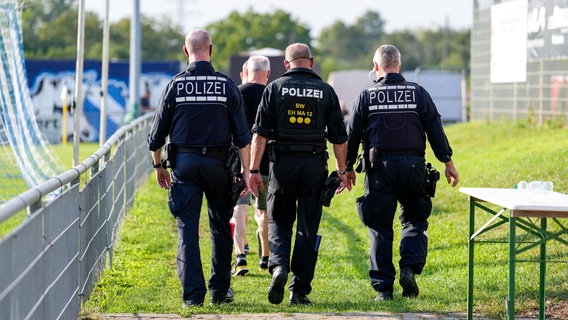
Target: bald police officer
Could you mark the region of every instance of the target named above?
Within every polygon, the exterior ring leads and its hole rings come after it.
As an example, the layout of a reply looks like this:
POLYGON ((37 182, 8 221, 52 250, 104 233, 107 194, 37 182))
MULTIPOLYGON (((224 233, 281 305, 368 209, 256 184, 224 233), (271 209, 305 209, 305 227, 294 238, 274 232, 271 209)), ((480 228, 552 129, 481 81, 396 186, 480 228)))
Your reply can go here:
POLYGON ((185 307, 202 305, 207 291, 202 268, 199 245, 199 220, 203 194, 206 196, 211 234, 211 276, 208 283, 212 304, 233 302, 233 293, 230 288, 232 241, 229 223, 233 205, 231 198, 232 175, 226 163, 232 141, 238 147, 245 180, 248 186, 251 135, 241 96, 236 86, 226 75, 216 72, 210 62, 212 43, 209 33, 201 28, 188 32, 185 41, 184 51, 189 60, 188 68, 174 77, 166 87, 159 101, 159 109, 155 115, 148 141, 159 186, 169 189, 169 208, 177 223, 179 236, 178 241, 177 270, 182 287, 182 296, 185 307), (161 149, 168 136, 172 147, 168 156, 171 163, 171 176, 161 161, 161 149))
POLYGON ((351 113, 348 125, 347 179, 349 184, 354 184, 356 178, 353 168, 361 142, 367 165, 364 187, 364 196, 357 199, 357 209, 362 221, 369 229, 371 249, 369 275, 372 287, 378 292, 376 300, 391 300, 393 296, 393 285, 396 272, 392 260, 393 222, 398 200, 401 206, 400 220, 403 228, 400 243, 400 258, 399 265, 401 272, 399 280, 403 297, 416 297, 419 292, 415 279, 415 274, 420 274, 426 262, 428 239, 427 234, 428 220, 432 207, 431 198, 423 190, 426 179, 425 156, 426 136, 437 158, 446 165, 445 174, 448 182, 455 186, 458 182, 458 173, 452 161, 452 150, 443 129, 440 117, 435 105, 427 91, 418 84, 406 81, 400 73, 401 57, 397 48, 391 45, 383 45, 377 49, 373 59, 374 68, 378 81, 361 92, 351 113))
MULTIPOLYGON (((287 71, 278 79, 272 82, 265 88, 253 128, 253 141, 251 145, 251 192, 258 194, 258 187, 263 188, 262 179, 259 173, 259 166, 268 139, 270 163, 267 204, 269 223, 269 242, 270 252, 268 265, 272 278, 268 293, 268 301, 276 305, 282 302, 289 271, 293 273, 289 284, 290 304, 311 304, 310 299, 306 296, 312 291, 311 282, 314 276, 319 241, 317 234, 322 214, 322 207, 320 197, 328 173, 327 166, 326 138, 332 143, 338 172, 343 174, 345 170, 346 132, 337 96, 333 89, 311 70, 315 61, 309 48, 306 44, 296 43, 286 48, 284 65, 287 71), (291 244, 293 225, 297 218, 297 224, 294 248, 292 253, 291 244)), ((341 174, 341 179, 345 182, 345 178, 341 174)))

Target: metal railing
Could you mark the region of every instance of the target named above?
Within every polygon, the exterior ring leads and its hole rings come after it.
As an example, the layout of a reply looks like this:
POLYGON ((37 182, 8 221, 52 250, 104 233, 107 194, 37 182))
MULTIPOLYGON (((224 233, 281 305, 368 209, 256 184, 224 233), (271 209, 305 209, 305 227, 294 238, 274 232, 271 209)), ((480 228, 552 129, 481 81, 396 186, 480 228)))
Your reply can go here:
POLYGON ((83 302, 87 300, 96 282, 108 263, 112 264, 112 252, 121 219, 132 205, 137 188, 148 179, 152 168, 149 164, 151 159, 147 148, 146 137, 150 129, 152 118, 150 113, 120 129, 97 151, 74 168, 18 195, 0 206, 0 223, 26 210, 27 218, 0 240, 0 319, 77 319, 83 302), (79 182, 83 174, 88 176, 83 185, 79 182))

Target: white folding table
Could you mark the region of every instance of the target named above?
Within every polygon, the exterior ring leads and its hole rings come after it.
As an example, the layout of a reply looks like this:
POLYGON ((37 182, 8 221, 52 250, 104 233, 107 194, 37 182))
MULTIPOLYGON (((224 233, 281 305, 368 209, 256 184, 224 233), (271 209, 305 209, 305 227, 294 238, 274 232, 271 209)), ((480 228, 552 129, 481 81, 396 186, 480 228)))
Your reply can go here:
POLYGON ((468 270, 467 319, 472 319, 473 306, 474 244, 477 236, 491 230, 500 225, 509 223, 508 242, 508 295, 506 304, 508 319, 515 319, 514 299, 515 295, 515 263, 517 254, 540 245, 540 258, 539 305, 539 319, 545 319, 545 285, 546 263, 546 243, 550 240, 556 240, 568 246, 568 241, 561 236, 568 234, 568 230, 558 218, 568 218, 568 195, 555 192, 525 189, 485 188, 460 188, 460 192, 469 196, 469 229, 468 252, 468 270), (516 228, 521 228, 527 232, 534 234, 539 239, 533 242, 520 244, 516 243, 516 228), (480 209, 490 214, 491 218, 479 229, 475 230, 475 208, 480 209), (559 226, 558 231, 552 232, 547 231, 547 218, 552 218, 552 222, 559 226), (484 201, 502 207, 500 211, 496 211, 483 204, 484 201), (540 224, 534 223, 526 218, 540 218, 540 224))

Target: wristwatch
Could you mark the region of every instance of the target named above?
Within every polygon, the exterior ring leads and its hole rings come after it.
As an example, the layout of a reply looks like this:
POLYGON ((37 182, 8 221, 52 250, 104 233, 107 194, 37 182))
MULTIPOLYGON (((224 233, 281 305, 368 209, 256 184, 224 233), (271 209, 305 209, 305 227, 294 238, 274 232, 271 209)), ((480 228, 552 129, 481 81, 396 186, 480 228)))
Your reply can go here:
POLYGON ((162 168, 163 166, 161 162, 157 164, 155 164, 152 160, 152 164, 153 168, 162 168))
POLYGON ((251 169, 249 172, 252 174, 258 174, 259 173, 259 169, 251 169))

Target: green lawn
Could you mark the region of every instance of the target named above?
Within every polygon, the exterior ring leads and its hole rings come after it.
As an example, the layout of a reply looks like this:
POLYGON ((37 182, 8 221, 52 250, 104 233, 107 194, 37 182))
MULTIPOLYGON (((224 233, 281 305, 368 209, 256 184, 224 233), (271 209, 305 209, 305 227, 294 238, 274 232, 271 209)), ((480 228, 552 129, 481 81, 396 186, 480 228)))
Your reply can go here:
MULTIPOLYGON (((59 161, 62 173, 69 170, 73 167, 73 161, 74 147, 72 142, 65 145, 61 144, 55 145, 49 145, 50 152, 55 161, 59 161)), ((14 178, 10 179, 11 188, 10 192, 16 189, 18 195, 29 189, 29 187, 22 177, 20 171, 21 169, 15 165, 7 161, 3 162, 0 158, 0 165, 5 166, 3 170, 7 172, 10 170, 14 172, 14 178)), ((12 216, 2 223, 0 225, 0 238, 5 236, 12 230, 23 222, 28 214, 23 209, 22 211, 12 216)), ((79 147, 79 162, 85 160, 97 150, 99 149, 99 143, 81 143, 79 147)), ((82 175, 81 180, 82 181, 88 178, 89 171, 88 171, 82 175)), ((0 198, 5 198, 4 193, 0 198)), ((4 190, 0 189, 0 193, 4 190)), ((12 195, 12 193, 6 193, 12 195)))
MULTIPOLYGON (((373 300, 376 294, 370 285, 367 274, 369 242, 366 228, 360 223, 355 207, 355 198, 363 194, 361 174, 356 186, 350 193, 345 192, 333 198, 331 208, 325 208, 320 230, 322 240, 310 306, 287 306, 286 299, 282 305, 271 305, 267 300, 267 289, 270 283, 270 275, 255 268, 258 262, 254 220, 251 213, 247 232, 252 254, 248 258, 250 272, 244 277, 232 278, 232 286, 235 292, 235 302, 229 305, 212 307, 207 304, 202 308, 187 310, 181 309, 180 288, 175 267, 177 236, 174 220, 167 209, 167 192, 157 187, 154 176, 138 191, 134 206, 124 221, 114 255, 112 268, 107 269, 82 311, 85 317, 95 317, 99 313, 175 313, 187 316, 196 313, 352 312, 358 311, 466 313, 467 270, 468 198, 456 188, 452 189, 444 180, 439 181, 429 230, 429 257, 423 274, 416 278, 421 291, 418 299, 402 299, 400 286, 396 285, 394 301, 378 303, 373 300)), ((566 176, 568 168, 568 129, 536 128, 519 123, 497 123, 475 122, 448 126, 446 131, 454 151, 454 161, 460 174, 460 187, 511 187, 520 180, 553 180, 555 191, 568 193, 566 176)), ((490 317, 502 317, 505 313, 505 301, 507 294, 507 248, 505 244, 484 244, 476 246, 475 293, 474 313, 490 317)), ((519 314, 538 309, 538 263, 518 263, 517 268, 517 290, 516 309, 519 314)), ((565 264, 548 263, 546 299, 552 304, 568 300, 568 291, 565 264)), ((202 210, 201 229, 201 253, 207 279, 210 269, 210 251, 207 215, 202 210)), ((568 261, 564 248, 552 241, 547 248, 548 254, 558 260, 568 261)), ((444 166, 436 160, 430 151, 427 157, 441 173, 444 166)), ((492 236, 505 237, 506 228, 495 230, 492 236)), ((399 238, 400 225, 395 218, 395 239, 399 238)), ((534 257, 539 253, 531 251, 527 256, 534 257)))

